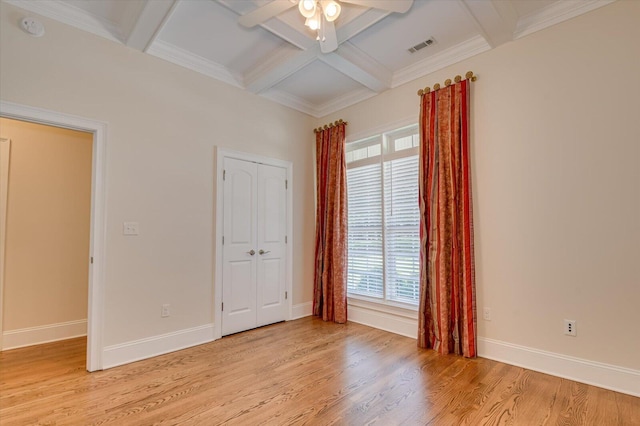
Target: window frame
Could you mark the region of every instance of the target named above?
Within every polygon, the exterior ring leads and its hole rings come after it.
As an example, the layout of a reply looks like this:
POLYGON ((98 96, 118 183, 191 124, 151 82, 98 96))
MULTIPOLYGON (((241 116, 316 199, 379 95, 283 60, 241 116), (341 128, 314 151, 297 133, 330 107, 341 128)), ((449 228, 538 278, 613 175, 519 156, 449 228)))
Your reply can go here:
POLYGON ((349 152, 353 151, 354 147, 363 148, 380 144, 380 154, 347 162, 347 170, 377 164, 380 168, 380 183, 382 203, 382 251, 383 263, 382 286, 382 298, 349 292, 347 287, 347 296, 349 300, 353 300, 355 306, 362 304, 390 308, 399 312, 404 312, 410 316, 418 311, 419 299, 414 303, 388 299, 387 272, 387 245, 386 230, 387 226, 384 201, 385 195, 384 189, 385 181, 385 175, 384 170, 386 162, 398 159, 419 156, 419 146, 414 146, 396 151, 393 142, 407 136, 414 136, 419 138, 419 125, 415 122, 411 124, 346 143, 347 158, 349 152))

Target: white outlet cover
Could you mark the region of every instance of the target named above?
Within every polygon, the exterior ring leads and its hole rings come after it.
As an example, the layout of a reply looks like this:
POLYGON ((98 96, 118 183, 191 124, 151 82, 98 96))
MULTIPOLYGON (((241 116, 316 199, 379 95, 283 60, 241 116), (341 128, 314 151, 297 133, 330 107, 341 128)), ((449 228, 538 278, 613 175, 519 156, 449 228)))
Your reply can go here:
POLYGON ((564 319, 564 334, 569 336, 573 336, 573 337, 577 336, 577 325, 575 320, 564 319))
POLYGON ((125 235, 134 236, 139 234, 139 227, 138 222, 124 222, 123 225, 123 235, 125 235))
POLYGON ((483 319, 487 321, 491 321, 491 308, 485 307, 483 310, 483 319))

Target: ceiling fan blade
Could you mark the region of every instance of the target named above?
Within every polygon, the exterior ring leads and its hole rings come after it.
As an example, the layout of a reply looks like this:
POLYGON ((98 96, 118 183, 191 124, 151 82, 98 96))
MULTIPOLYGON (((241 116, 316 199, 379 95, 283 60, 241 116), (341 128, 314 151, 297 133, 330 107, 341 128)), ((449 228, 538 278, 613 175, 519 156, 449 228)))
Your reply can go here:
POLYGON ((413 0, 339 0, 343 3, 348 3, 366 7, 373 8, 399 13, 404 13, 408 11, 411 7, 413 3, 413 0))
POLYGON ((338 47, 337 37, 335 27, 333 22, 323 21, 323 31, 324 39, 320 38, 320 45, 322 53, 329 53, 335 51, 338 47))
POLYGON ((269 3, 241 16, 238 21, 243 27, 253 27, 260 24, 277 15, 297 5, 289 0, 274 0, 269 3))

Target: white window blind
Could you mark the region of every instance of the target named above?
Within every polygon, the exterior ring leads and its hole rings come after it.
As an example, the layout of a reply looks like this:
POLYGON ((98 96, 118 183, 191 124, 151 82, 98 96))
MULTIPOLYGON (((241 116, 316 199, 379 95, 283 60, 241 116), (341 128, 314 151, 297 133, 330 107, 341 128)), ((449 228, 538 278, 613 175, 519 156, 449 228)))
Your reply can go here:
POLYGON ((402 303, 416 305, 419 300, 419 231, 417 125, 347 145, 348 227, 348 272, 347 289, 349 296, 372 298, 383 302, 402 303))
POLYGON ((374 297, 383 297, 383 237, 381 175, 381 169, 378 164, 374 164, 347 170, 348 204, 348 267, 347 292, 374 297))
POLYGON ((418 156, 412 156, 384 162, 384 187, 385 231, 384 235, 386 259, 386 291, 388 299, 416 304, 419 299, 418 289, 419 285, 419 215, 418 192, 418 156))

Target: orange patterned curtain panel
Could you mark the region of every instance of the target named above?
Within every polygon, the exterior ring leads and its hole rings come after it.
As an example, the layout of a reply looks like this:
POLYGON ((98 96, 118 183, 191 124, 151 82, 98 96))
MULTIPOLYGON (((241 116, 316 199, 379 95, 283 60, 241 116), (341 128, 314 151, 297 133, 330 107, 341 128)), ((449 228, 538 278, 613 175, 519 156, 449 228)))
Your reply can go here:
POLYGON ((443 354, 454 353, 469 357, 476 357, 476 314, 471 182, 468 129, 469 103, 469 80, 464 80, 450 86, 421 95, 420 123, 419 196, 421 220, 420 293, 418 343, 419 347, 432 348, 443 354))
POLYGON ((347 199, 345 145, 345 122, 316 132, 317 209, 316 214, 316 235, 313 313, 326 321, 345 323, 347 319, 347 297, 346 293, 347 271, 347 199))

